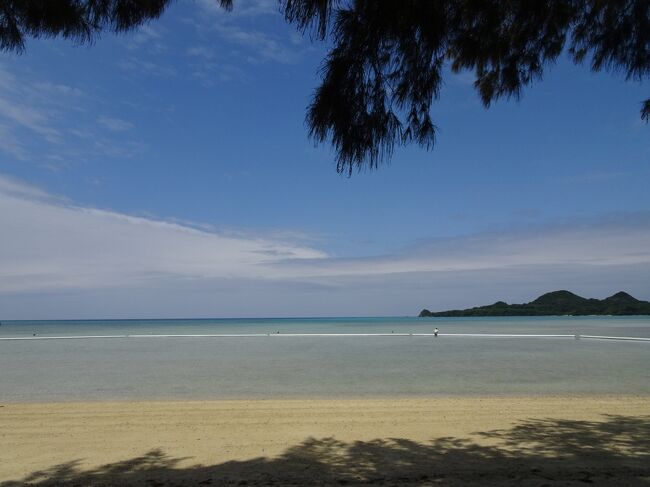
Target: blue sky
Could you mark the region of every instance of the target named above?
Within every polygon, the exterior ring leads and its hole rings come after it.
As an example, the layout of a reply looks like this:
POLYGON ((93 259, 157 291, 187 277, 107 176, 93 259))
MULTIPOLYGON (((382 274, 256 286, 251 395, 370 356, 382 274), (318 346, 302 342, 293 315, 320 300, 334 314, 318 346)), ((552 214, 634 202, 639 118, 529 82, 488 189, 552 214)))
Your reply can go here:
POLYGON ((650 190, 650 128, 639 120, 640 101, 648 97, 650 84, 625 81, 621 75, 597 74, 563 61, 547 70, 544 80, 527 89, 520 101, 500 101, 487 110, 481 106, 468 74, 450 75, 432 113, 439 130, 436 148, 428 152, 413 146, 396 150, 390 164, 349 178, 336 174, 332 150, 309 141, 304 121, 305 109, 318 82, 318 67, 328 46, 308 39, 284 22, 273 1, 241 1, 230 14, 205 1, 174 3, 161 19, 125 36, 106 34, 92 46, 78 46, 59 40, 29 41, 25 55, 2 54, 0 58, 0 222, 4 228, 0 252, 0 318, 355 315, 413 314, 423 307, 438 309, 488 303, 497 300, 526 301, 547 290, 566 288, 599 298, 624 288, 644 299, 650 299, 650 190))

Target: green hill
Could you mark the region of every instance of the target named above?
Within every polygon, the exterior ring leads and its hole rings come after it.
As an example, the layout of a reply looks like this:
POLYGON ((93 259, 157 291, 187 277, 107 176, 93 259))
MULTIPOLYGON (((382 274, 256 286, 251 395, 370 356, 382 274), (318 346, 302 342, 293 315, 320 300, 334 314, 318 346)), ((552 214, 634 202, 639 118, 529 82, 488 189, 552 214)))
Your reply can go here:
POLYGON ((426 309, 422 310, 419 317, 456 317, 479 316, 541 316, 564 315, 578 316, 591 315, 650 315, 650 302, 638 300, 627 293, 622 291, 602 300, 584 298, 565 290, 560 290, 547 293, 528 303, 520 304, 509 304, 499 301, 491 305, 477 307, 461 310, 453 310, 437 312, 432 312, 426 309))

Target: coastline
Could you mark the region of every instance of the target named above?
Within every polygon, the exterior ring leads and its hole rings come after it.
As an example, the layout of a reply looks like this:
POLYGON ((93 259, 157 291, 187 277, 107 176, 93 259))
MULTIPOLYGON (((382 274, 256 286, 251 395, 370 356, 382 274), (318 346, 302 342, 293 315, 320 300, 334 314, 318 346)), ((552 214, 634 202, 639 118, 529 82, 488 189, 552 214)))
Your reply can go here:
POLYGON ((0 486, 56 484, 137 485, 149 482, 156 485, 193 485, 202 482, 217 485, 253 485, 386 483, 393 485, 434 485, 444 479, 445 485, 520 483, 527 480, 590 481, 633 484, 650 480, 650 395, 539 395, 513 396, 458 396, 364 399, 260 399, 248 400, 19 403, 0 403, 0 486))

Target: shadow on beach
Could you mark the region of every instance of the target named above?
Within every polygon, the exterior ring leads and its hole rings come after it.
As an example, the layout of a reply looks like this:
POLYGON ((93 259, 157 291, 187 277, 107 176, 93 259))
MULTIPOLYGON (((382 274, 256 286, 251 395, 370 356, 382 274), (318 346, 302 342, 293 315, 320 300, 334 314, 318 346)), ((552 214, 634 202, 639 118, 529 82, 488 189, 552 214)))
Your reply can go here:
POLYGON ((286 450, 282 455, 271 458, 261 457, 243 461, 233 461, 212 465, 178 466, 188 458, 172 458, 160 450, 152 450, 143 456, 89 470, 80 469, 81 459, 75 460, 36 472, 21 480, 2 482, 1 487, 29 485, 43 486, 136 485, 156 486, 209 485, 379 485, 560 485, 650 485, 650 416, 634 417, 609 415, 603 421, 537 420, 524 421, 509 429, 475 433, 482 443, 460 438, 439 438, 427 443, 395 438, 347 443, 331 438, 309 439, 286 450))

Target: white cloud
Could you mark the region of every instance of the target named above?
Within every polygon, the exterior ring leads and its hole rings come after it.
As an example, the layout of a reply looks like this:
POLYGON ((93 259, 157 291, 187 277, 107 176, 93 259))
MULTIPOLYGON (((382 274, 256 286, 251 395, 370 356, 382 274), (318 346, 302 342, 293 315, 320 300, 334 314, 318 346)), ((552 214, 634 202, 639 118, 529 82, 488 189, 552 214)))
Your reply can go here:
POLYGON ((51 198, 44 198, 43 193, 31 187, 17 183, 5 178, 0 178, 0 228, 4 228, 0 253, 0 292, 15 292, 112 287, 178 279, 246 278, 264 279, 273 277, 269 264, 284 259, 319 258, 325 256, 322 252, 309 248, 261 237, 234 237, 155 219, 136 217, 114 212, 65 204, 51 198))
POLYGON ((0 197, 5 197, 31 201, 35 202, 39 202, 43 204, 55 204, 69 201, 67 199, 53 195, 34 186, 25 184, 4 176, 0 175, 0 197))
POLYGON ((218 3, 208 0, 199 0, 199 14, 193 23, 200 35, 206 37, 213 33, 223 42, 224 41, 242 49, 243 53, 234 56, 237 60, 244 59, 250 63, 273 62, 284 64, 292 64, 298 62, 300 58, 310 47, 298 41, 298 37, 292 28, 285 30, 283 35, 279 35, 268 28, 267 22, 275 17, 280 21, 284 23, 281 17, 278 2, 271 0, 260 0, 236 2, 232 11, 228 12, 221 8, 218 3))
POLYGON ((214 52, 205 46, 194 46, 187 49, 187 54, 190 56, 198 57, 206 59, 210 59, 214 57, 214 52))
MULTIPOLYGON (((34 82, 21 80, 7 70, 4 65, 0 64, 0 86, 2 93, 0 97, 0 118, 4 118, 5 127, 21 128, 31 132, 31 136, 36 135, 40 136, 50 143, 60 143, 62 135, 57 125, 57 115, 60 109, 67 106, 71 97, 78 98, 83 96, 83 92, 75 87, 47 82, 34 82)), ((18 143, 17 136, 14 134, 18 143)))
POLYGON ((15 70, 17 74, 12 73, 0 62, 0 151, 16 160, 37 162, 39 166, 56 170, 68 167, 92 157, 130 157, 142 152, 144 144, 123 135, 118 138, 107 132, 123 132, 133 127, 131 123, 120 118, 95 115, 103 104, 100 99, 95 99, 78 87, 35 79, 31 73, 15 70))
POLYGON ((145 26, 126 39, 124 45, 131 52, 116 63, 119 68, 130 75, 149 76, 168 78, 187 75, 199 81, 203 86, 210 87, 219 83, 246 79, 246 66, 267 63, 294 64, 307 52, 313 49, 311 45, 302 42, 301 37, 293 28, 278 30, 273 24, 286 26, 277 2, 273 0, 252 0, 237 2, 232 11, 225 11, 215 0, 198 0, 193 14, 183 21, 194 26, 195 39, 189 38, 189 45, 184 45, 188 38, 177 39, 176 46, 183 46, 180 52, 173 53, 174 49, 166 49, 162 43, 165 38, 176 35, 174 31, 161 26, 145 26), (179 67, 178 63, 169 63, 170 55, 185 53, 184 66, 179 67))
POLYGON ((137 29, 133 34, 127 35, 125 40, 127 49, 132 50, 139 50, 145 48, 147 52, 154 52, 158 53, 166 50, 166 48, 162 41, 163 37, 168 32, 161 25, 155 26, 148 24, 144 24, 137 29))
POLYGON ((158 63, 132 56, 118 62, 117 66, 122 70, 140 75, 146 75, 167 78, 176 76, 177 72, 173 66, 158 63))
POLYGON ((41 92, 51 94, 68 96, 70 95, 79 97, 84 95, 84 92, 79 88, 61 84, 57 84, 48 82, 37 82, 33 85, 36 90, 41 92))
POLYGON ((27 159, 27 152, 24 146, 10 127, 0 123, 0 150, 19 160, 23 160, 27 159))
POLYGON ((225 40, 232 43, 250 49, 248 59, 252 61, 264 61, 277 62, 283 64, 291 64, 296 62, 300 56, 300 52, 294 48, 289 46, 284 42, 272 37, 264 32, 247 29, 234 25, 216 24, 214 28, 220 35, 225 40))
POLYGON ((97 118, 97 122, 101 125, 109 130, 117 132, 129 130, 134 127, 132 123, 118 118, 114 118, 102 116, 97 118))
POLYGON ((51 142, 55 142, 59 140, 59 134, 57 130, 52 127, 49 117, 45 112, 26 105, 20 102, 6 98, 0 97, 0 115, 10 122, 12 122, 42 136, 47 140, 51 142))
POLYGON ((585 266, 624 266, 650 264, 650 218, 644 216, 625 221, 600 221, 592 224, 545 226, 520 230, 511 230, 498 233, 487 233, 433 241, 406 249, 392 255, 350 259, 330 259, 326 261, 303 261, 292 264, 292 268, 303 275, 334 276, 377 276, 393 274, 424 272, 455 272, 515 269, 526 267, 574 265, 585 266))
POLYGON ((299 234, 270 235, 238 234, 214 231, 210 226, 128 215, 116 212, 79 206, 34 187, 0 176, 0 308, 6 318, 116 316, 222 316, 415 314, 423 307, 439 309, 485 304, 501 299, 517 302, 529 300, 546 291, 564 288, 589 296, 602 297, 623 289, 643 299, 650 297, 650 214, 622 214, 588 222, 574 222, 435 240, 382 256, 353 258, 333 258, 299 234))

